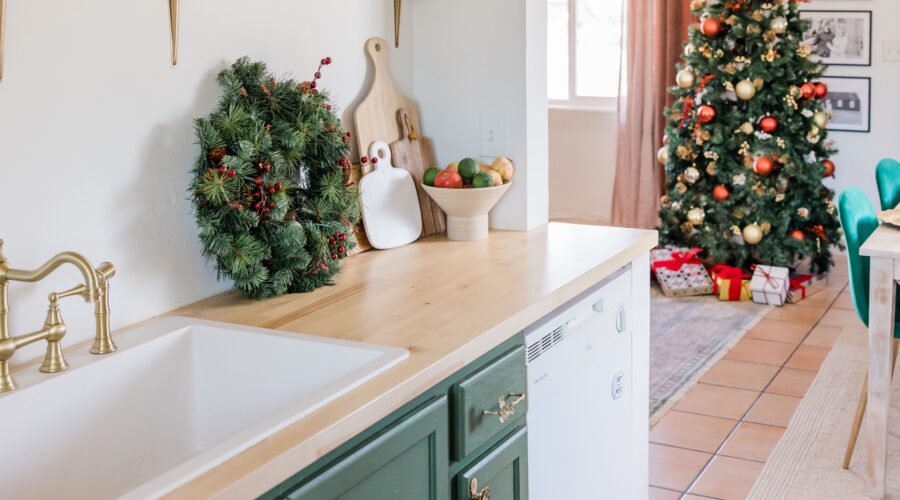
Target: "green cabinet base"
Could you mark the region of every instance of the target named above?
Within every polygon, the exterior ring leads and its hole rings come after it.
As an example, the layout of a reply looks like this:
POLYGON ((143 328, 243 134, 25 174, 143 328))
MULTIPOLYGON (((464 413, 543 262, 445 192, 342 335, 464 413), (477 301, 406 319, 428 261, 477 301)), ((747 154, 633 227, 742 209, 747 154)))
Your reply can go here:
POLYGON ((521 428, 510 436, 479 459, 470 467, 456 477, 456 500, 469 500, 473 498, 488 498, 492 500, 527 500, 527 428, 521 428))

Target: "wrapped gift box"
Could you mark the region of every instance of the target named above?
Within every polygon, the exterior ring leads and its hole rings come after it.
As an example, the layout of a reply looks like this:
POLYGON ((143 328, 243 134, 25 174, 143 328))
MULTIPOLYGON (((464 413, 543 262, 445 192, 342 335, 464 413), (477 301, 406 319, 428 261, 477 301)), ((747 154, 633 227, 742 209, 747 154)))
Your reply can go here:
POLYGON ((753 299, 756 303, 782 306, 786 301, 790 285, 789 274, 789 269, 784 267, 759 265, 754 268, 753 276, 751 280, 750 287, 753 299))
POLYGON ((696 256, 702 249, 692 249, 669 246, 653 250, 650 254, 651 266, 664 294, 670 297, 680 297, 712 294, 714 285, 706 269, 696 256))
POLYGON ((817 292, 825 288, 825 276, 822 275, 818 276, 810 274, 800 274, 794 273, 790 275, 790 285, 786 301, 789 303, 796 303, 817 292))
POLYGON ((725 265, 715 265, 710 270, 710 275, 714 285, 714 293, 721 301, 748 301, 752 299, 752 293, 750 289, 750 275, 741 269, 725 265))

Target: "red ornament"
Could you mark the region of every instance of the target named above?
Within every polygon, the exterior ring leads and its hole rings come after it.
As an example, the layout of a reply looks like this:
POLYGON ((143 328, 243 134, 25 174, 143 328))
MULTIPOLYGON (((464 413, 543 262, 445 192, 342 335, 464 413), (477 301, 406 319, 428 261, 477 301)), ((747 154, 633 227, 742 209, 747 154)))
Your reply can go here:
POLYGON ((803 84, 800 88, 803 99, 809 99, 813 98, 816 94, 816 88, 814 84, 808 82, 803 84))
POLYGON ((828 92, 828 88, 826 84, 820 82, 815 84, 815 95, 817 99, 822 99, 826 96, 828 92))
POLYGON ((721 30, 721 24, 718 19, 710 17, 702 21, 700 31, 704 36, 712 38, 718 36, 721 30))
POLYGON ((730 195, 728 188, 724 185, 718 185, 713 188, 712 195, 713 199, 719 202, 722 202, 728 199, 730 195))
POLYGON ((775 165, 773 161, 770 157, 764 156, 760 156, 755 162, 754 167, 754 171, 758 174, 762 176, 767 176, 773 172, 775 165))
POLYGON ((700 123, 705 124, 711 122, 716 116, 716 110, 711 106, 707 105, 703 105, 698 108, 698 118, 700 123))
POLYGON ((830 160, 825 160, 821 162, 825 169, 824 174, 825 177, 830 177, 834 175, 836 168, 835 164, 830 160))
POLYGON ((771 134, 777 130, 778 126, 778 121, 775 117, 767 116, 760 121, 760 127, 763 132, 771 134))
POLYGON ((790 231, 790 237, 798 241, 802 241, 806 238, 802 230, 797 229, 790 231))

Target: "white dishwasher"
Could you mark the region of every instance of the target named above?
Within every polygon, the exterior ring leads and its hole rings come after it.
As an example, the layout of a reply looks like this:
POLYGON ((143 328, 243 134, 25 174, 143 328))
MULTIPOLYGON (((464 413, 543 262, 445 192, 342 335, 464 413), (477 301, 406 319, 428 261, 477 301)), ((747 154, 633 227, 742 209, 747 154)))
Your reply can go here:
POLYGON ((631 422, 633 392, 630 387, 632 338, 628 325, 628 312, 632 295, 631 267, 627 266, 525 330, 525 336, 529 409, 527 414, 529 494, 530 500, 626 500, 634 498, 633 486, 628 478, 632 477, 631 422))

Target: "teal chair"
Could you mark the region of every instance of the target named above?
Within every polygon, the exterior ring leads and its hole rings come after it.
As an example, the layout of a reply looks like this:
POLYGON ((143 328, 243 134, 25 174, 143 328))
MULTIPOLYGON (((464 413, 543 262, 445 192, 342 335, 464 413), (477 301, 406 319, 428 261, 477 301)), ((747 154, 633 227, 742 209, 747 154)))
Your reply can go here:
MULTIPOLYGON (((859 188, 849 188, 840 195, 838 202, 838 210, 847 245, 847 254, 849 266, 850 289, 855 309, 861 321, 868 326, 869 310, 869 258, 860 255, 860 248, 878 226, 875 211, 867 196, 859 188)), ((848 469, 867 404, 867 387, 868 379, 866 378, 860 396, 843 463, 843 468, 848 469)), ((894 327, 895 339, 892 358, 896 361, 897 353, 897 339, 900 335, 900 321, 894 327)), ((897 297, 898 312, 900 310, 900 293, 897 297)))
POLYGON ((876 172, 876 179, 880 196, 881 210, 887 210, 895 208, 900 204, 900 162, 892 159, 884 159, 877 165, 876 172))

